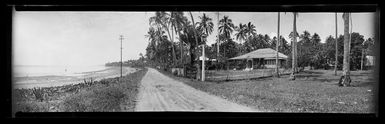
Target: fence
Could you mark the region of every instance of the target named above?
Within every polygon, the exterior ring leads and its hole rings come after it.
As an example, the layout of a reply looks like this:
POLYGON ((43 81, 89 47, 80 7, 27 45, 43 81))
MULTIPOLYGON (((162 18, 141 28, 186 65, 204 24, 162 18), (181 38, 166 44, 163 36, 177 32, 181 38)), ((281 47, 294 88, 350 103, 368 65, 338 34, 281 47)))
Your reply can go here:
MULTIPOLYGON (((206 80, 211 81, 222 81, 235 80, 252 79, 265 77, 269 77, 274 75, 275 71, 275 69, 256 69, 254 70, 247 71, 243 70, 221 70, 217 71, 213 70, 209 70, 205 71, 206 79, 206 80)), ((279 74, 281 75, 290 74, 292 70, 288 69, 279 69, 279 74)))

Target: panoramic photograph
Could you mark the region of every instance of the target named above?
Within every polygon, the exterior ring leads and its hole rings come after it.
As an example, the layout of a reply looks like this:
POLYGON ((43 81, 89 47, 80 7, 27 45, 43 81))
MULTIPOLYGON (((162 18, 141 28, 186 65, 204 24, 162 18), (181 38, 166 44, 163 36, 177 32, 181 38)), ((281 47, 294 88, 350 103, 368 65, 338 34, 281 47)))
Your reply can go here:
POLYGON ((260 112, 285 113, 376 113, 377 106, 378 84, 375 70, 377 66, 376 39, 376 12, 249 12, 205 11, 68 11, 14 11, 12 21, 12 113, 35 112, 177 112, 243 112, 256 113, 260 112))

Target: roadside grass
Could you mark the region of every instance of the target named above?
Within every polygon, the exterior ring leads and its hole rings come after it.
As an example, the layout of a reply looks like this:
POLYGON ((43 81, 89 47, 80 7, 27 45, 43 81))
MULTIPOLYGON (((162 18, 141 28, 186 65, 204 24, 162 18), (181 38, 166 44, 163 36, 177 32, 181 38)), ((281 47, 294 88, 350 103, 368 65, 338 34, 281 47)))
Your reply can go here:
POLYGON ((292 81, 288 79, 288 75, 284 75, 279 78, 270 77, 251 80, 245 80, 222 82, 205 82, 174 76, 166 71, 160 71, 164 74, 172 78, 180 81, 197 89, 223 98, 228 100, 263 111, 270 112, 306 112, 329 113, 375 113, 375 108, 376 86, 378 85, 374 80, 369 71, 352 71, 352 87, 339 87, 337 84, 340 76, 334 76, 334 72, 330 70, 308 70, 298 74, 296 80, 292 81))
POLYGON ((55 111, 64 112, 101 112, 124 111, 134 111, 136 97, 138 93, 139 84, 143 76, 146 74, 147 70, 146 68, 142 68, 142 69, 125 76, 124 76, 120 82, 118 77, 105 79, 98 81, 93 82, 83 87, 75 87, 79 85, 73 85, 61 86, 59 87, 60 91, 52 90, 58 87, 53 87, 45 88, 43 89, 50 89, 41 91, 48 95, 42 100, 33 97, 33 93, 28 89, 16 90, 15 89, 14 96, 16 112, 20 111, 23 112, 51 112, 55 111), (60 89, 67 89, 63 91, 60 89), (53 91, 48 93, 47 91, 53 91))

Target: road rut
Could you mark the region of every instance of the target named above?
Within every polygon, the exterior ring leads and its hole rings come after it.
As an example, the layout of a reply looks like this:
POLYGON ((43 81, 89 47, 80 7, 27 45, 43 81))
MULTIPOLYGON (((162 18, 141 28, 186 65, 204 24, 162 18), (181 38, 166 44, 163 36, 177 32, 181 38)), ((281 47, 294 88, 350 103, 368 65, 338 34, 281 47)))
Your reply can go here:
POLYGON ((143 78, 139 89, 139 93, 136 106, 135 111, 212 111, 235 112, 254 112, 257 111, 251 108, 234 103, 213 95, 204 92, 193 88, 181 82, 177 81, 162 74, 156 70, 148 67, 148 71, 143 78))

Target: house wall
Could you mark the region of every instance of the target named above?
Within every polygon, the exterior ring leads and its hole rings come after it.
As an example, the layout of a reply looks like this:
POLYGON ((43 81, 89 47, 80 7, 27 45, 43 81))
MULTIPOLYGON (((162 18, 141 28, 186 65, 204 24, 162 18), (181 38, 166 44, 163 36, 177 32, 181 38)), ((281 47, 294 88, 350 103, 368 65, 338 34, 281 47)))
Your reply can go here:
MULTIPOLYGON (((272 59, 268 59, 270 60, 264 60, 265 67, 268 68, 276 68, 276 60, 272 59)), ((281 64, 285 61, 281 59, 278 60, 279 64, 278 62, 279 69, 280 68, 284 67, 282 65, 284 64, 281 64)))

